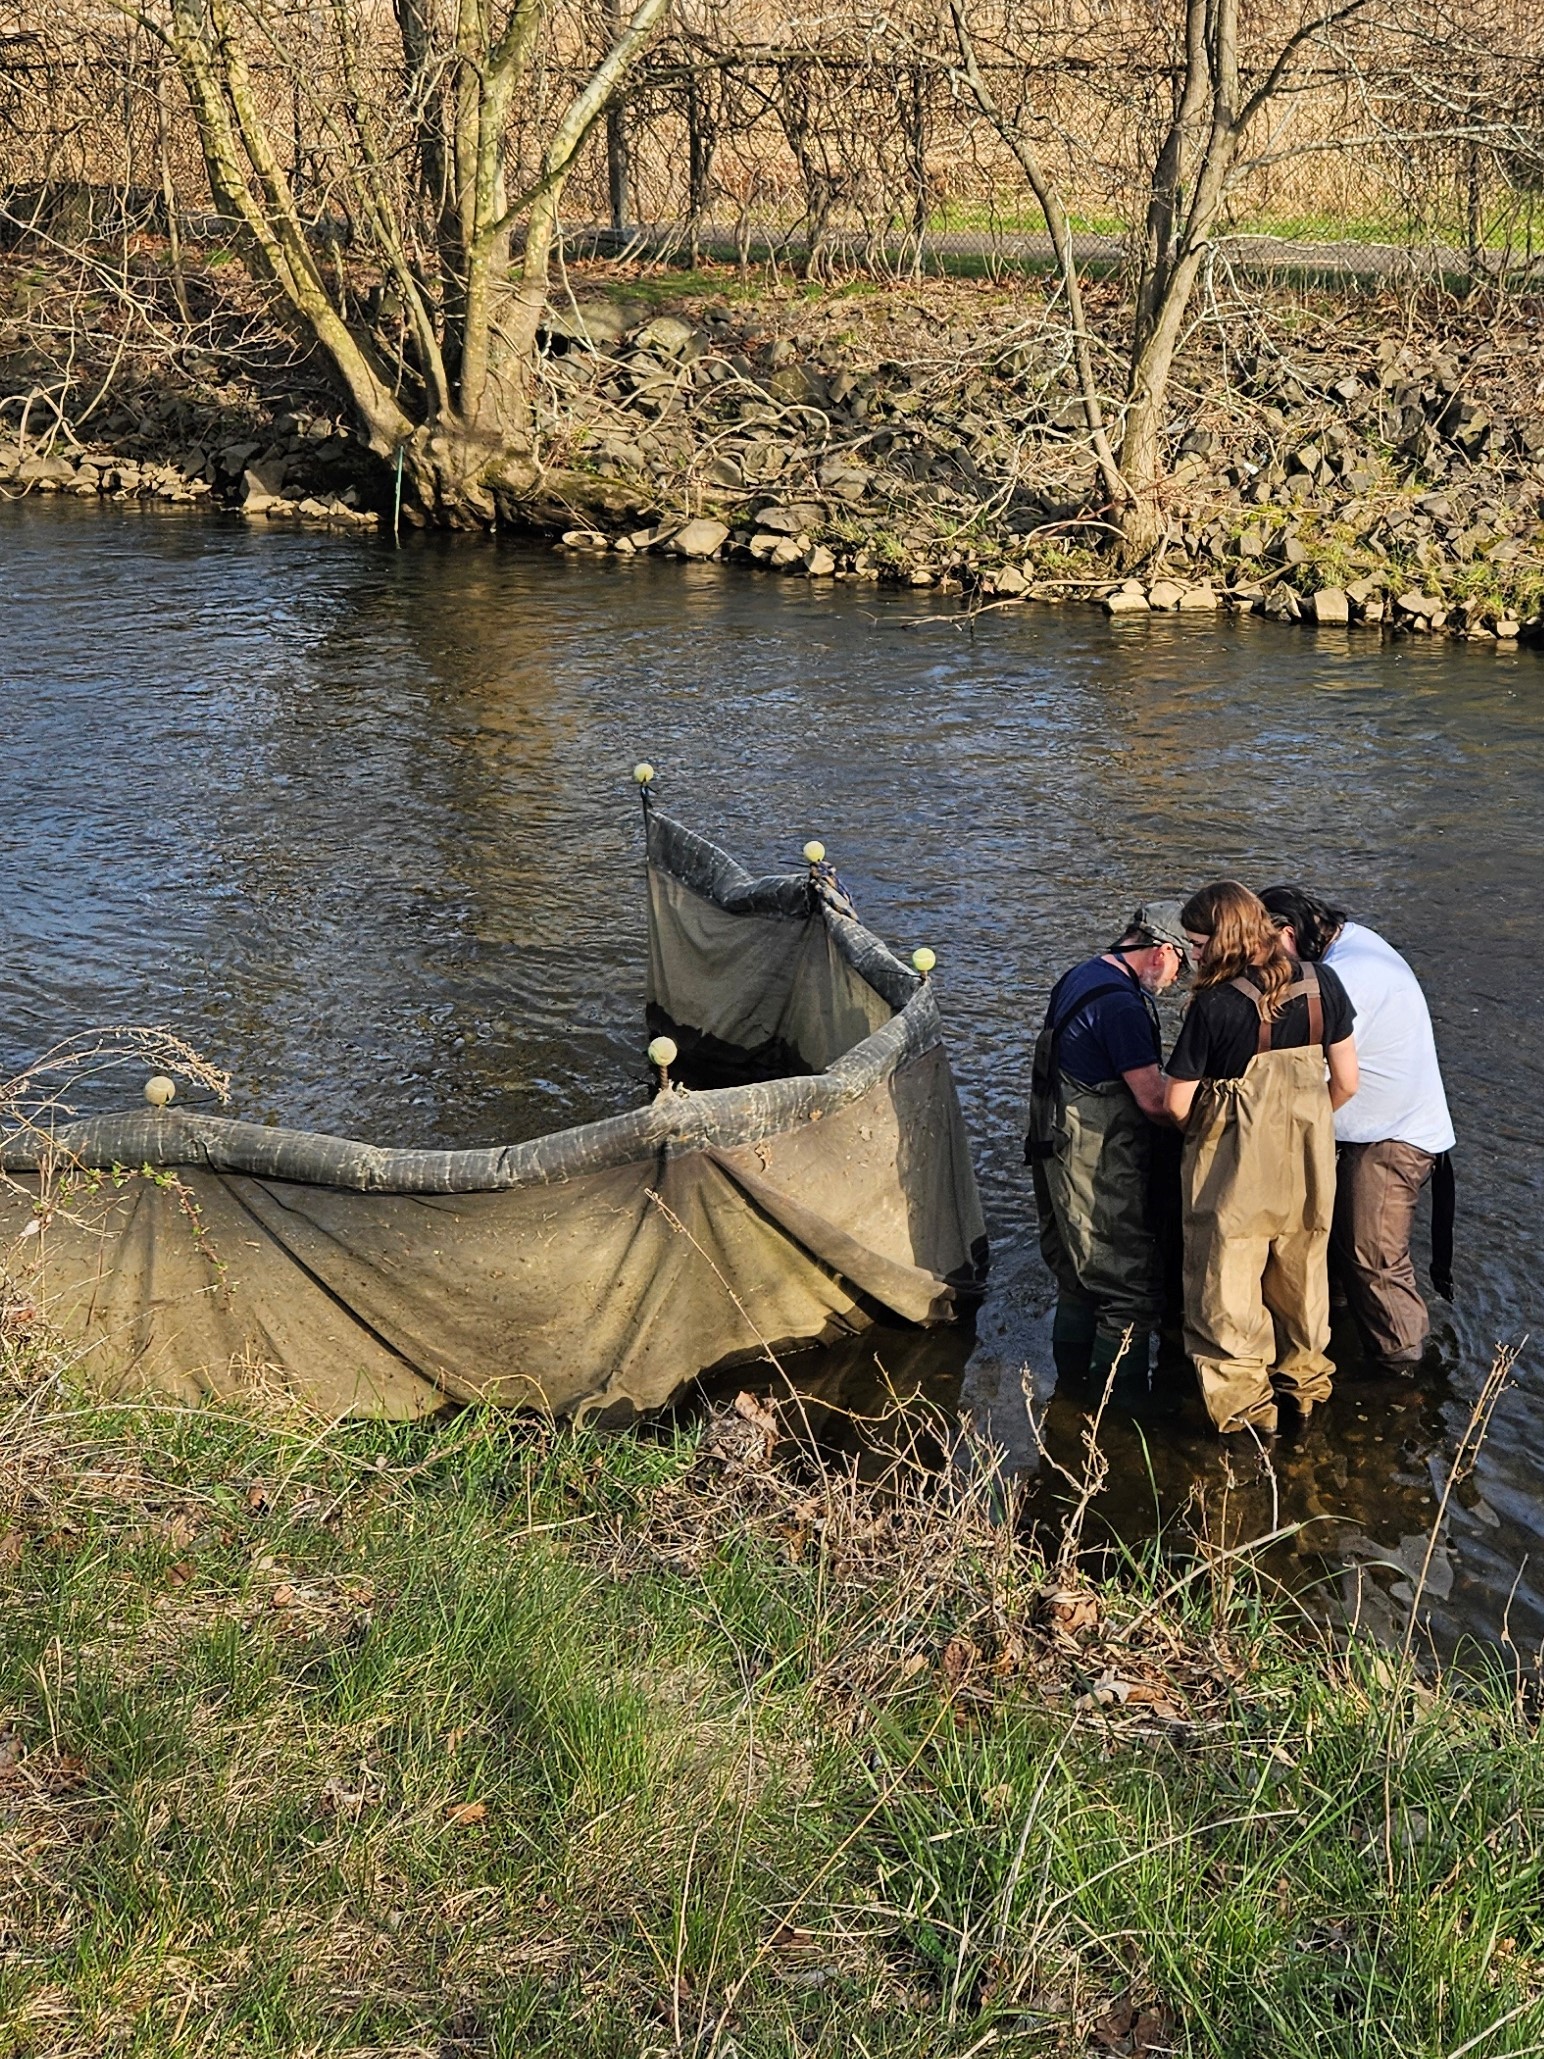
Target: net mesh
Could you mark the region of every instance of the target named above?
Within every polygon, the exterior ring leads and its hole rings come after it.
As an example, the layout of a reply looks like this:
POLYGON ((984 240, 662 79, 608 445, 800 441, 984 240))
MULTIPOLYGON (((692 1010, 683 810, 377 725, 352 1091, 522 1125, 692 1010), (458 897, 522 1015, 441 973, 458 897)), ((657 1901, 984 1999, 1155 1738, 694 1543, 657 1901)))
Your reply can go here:
POLYGON ((624 1414, 665 1404, 699 1373, 853 1332, 886 1312, 921 1325, 949 1321, 974 1299, 987 1257, 980 1204, 933 991, 856 920, 834 884, 817 872, 753 879, 716 847, 654 809, 648 819, 651 1020, 669 1025, 682 1048, 681 1076, 731 1082, 669 1092, 613 1118, 503 1148, 413 1152, 169 1109, 105 1117, 5 1138, 0 1223, 12 1280, 70 1345, 88 1379, 109 1392, 157 1390, 192 1399, 278 1384, 327 1414, 419 1415, 454 1400, 528 1405, 563 1414, 624 1414))

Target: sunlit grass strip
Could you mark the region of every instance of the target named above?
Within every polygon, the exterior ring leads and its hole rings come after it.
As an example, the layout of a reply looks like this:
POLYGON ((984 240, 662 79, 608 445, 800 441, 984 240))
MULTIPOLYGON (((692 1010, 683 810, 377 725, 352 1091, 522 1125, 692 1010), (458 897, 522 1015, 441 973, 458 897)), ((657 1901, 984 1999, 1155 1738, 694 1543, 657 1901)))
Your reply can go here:
POLYGON ((1155 1562, 1100 1590, 1066 1581, 1014 1539, 1004 1486, 979 1464, 952 1488, 903 1467, 886 1493, 772 1464, 756 1410, 658 1441, 591 1436, 488 1413, 412 1429, 161 1406, 90 1408, 46 1387, 15 1402, 0 1464, 0 2052, 264 2054, 893 2055, 1165 2049, 1208 2055, 1525 2054, 1544 2040, 1544 1751, 1504 1684, 1415 1680, 1397 1657, 1306 1642, 1247 1576, 1176 1582, 1155 1562))

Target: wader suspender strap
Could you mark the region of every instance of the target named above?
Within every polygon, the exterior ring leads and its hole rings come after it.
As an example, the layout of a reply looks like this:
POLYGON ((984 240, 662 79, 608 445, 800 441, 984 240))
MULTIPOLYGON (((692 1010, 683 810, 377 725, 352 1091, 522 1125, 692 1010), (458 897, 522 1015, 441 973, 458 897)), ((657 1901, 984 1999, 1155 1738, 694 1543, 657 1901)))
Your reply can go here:
MULTIPOLYGON (((1305 963, 1301 968, 1301 977, 1287 987, 1281 997, 1282 1007, 1299 996, 1306 996, 1309 1016, 1308 1045, 1324 1045, 1324 1022, 1322 996, 1315 967, 1305 963)), ((1254 982, 1243 975, 1229 982, 1234 988, 1247 996, 1256 1007, 1259 1017, 1257 1056, 1271 1051, 1274 1020, 1267 1012, 1264 995, 1254 982)))
MULTIPOLYGON (((1113 978, 1081 995, 1065 1007, 1054 1020, 1049 1015, 1037 1041, 1032 1076, 1032 1103, 1035 1090, 1051 1091, 1054 1087, 1057 1066, 1056 1049, 1062 1031, 1083 1008, 1100 999, 1123 992, 1134 984, 1129 974, 1122 974, 1119 979, 1113 978)), ((1050 1156, 1054 1147, 1049 1143, 1035 1138, 1032 1128, 1025 1138, 1024 1155, 1026 1164, 1050 1156)), ((1155 1010, 1149 998, 1139 986, 1156 1030, 1158 1026, 1155 1010)))

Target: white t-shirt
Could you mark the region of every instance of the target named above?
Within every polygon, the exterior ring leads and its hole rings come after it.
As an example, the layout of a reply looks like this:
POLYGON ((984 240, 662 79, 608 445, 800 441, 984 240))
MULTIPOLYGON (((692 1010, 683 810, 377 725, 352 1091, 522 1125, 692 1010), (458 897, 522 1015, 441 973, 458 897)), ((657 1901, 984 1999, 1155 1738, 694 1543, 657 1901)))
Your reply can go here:
POLYGON ((1364 1143, 1397 1140, 1437 1155, 1452 1148, 1455 1139, 1438 1062, 1428 1007, 1416 977, 1402 956, 1378 934, 1358 923, 1348 922, 1323 957, 1344 984, 1356 1010, 1354 1036, 1361 1079, 1358 1093, 1334 1115, 1337 1142, 1364 1143))

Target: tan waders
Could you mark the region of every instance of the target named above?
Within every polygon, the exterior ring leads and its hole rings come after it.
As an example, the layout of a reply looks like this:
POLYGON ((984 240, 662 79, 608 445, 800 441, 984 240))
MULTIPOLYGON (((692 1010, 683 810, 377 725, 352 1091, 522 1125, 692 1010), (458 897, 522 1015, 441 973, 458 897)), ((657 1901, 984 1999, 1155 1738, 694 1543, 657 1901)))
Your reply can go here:
POLYGON ((1308 995, 1311 1042, 1298 1048, 1271 1050, 1271 1025, 1258 989, 1244 978, 1232 982, 1261 1008, 1260 1045, 1241 1078, 1201 1081, 1185 1133, 1182 1173, 1185 1213, 1185 1345, 1196 1365, 1206 1406, 1219 1432, 1275 1429, 1277 1394, 1290 1395, 1304 1413, 1329 1396, 1334 1367, 1328 1357, 1329 1307, 1326 1263, 1335 1192, 1335 1142, 1323 1047, 1322 1001, 1311 965, 1282 998, 1308 995))
POLYGON ((1032 1156, 1042 1253, 1060 1289, 1056 1334, 1060 1343, 1092 1352, 1090 1371, 1098 1378, 1108 1371, 1127 1329, 1133 1333, 1121 1370, 1146 1375, 1150 1333, 1162 1313, 1163 1290, 1159 1249, 1150 1221, 1151 1125, 1123 1080, 1090 1087, 1058 1072, 1054 1091, 1033 1115, 1045 1146, 1032 1156), (1074 1335, 1080 1309, 1087 1317, 1082 1338, 1074 1335))

